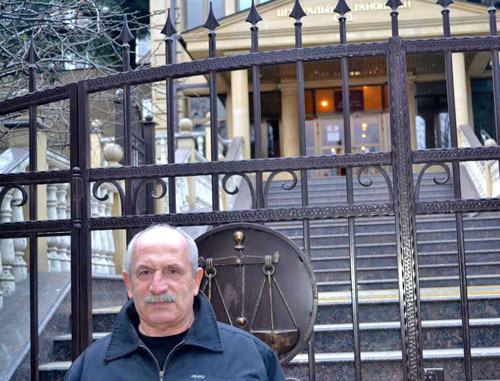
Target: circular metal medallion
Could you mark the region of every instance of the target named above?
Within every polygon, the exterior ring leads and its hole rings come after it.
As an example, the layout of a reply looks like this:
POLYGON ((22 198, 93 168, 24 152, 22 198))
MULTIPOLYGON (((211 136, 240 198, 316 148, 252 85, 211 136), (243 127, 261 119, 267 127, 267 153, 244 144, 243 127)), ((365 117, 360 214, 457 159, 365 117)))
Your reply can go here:
POLYGON ((298 246, 284 235, 265 226, 247 223, 240 223, 222 226, 205 233, 196 240, 199 249, 200 266, 205 270, 201 288, 210 300, 218 320, 242 329, 253 334, 268 344, 278 355, 283 364, 291 360, 307 343, 311 335, 317 311, 318 299, 316 284, 313 273, 308 260, 298 246))

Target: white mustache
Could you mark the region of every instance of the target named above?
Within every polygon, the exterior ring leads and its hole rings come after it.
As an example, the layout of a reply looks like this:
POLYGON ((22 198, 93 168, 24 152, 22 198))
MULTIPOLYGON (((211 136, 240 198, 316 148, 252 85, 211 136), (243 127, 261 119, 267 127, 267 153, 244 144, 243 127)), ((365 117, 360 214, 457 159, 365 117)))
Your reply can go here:
POLYGON ((169 292, 165 292, 165 293, 157 295, 155 295, 151 294, 145 297, 143 301, 145 303, 171 303, 175 302, 175 295, 169 292))

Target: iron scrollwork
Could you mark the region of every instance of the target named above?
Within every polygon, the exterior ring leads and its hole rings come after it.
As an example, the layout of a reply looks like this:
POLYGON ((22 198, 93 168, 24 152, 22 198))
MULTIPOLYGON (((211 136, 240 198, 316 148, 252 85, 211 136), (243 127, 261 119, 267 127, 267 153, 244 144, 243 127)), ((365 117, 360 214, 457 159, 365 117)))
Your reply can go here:
POLYGON ((443 178, 439 178, 436 176, 434 176, 433 180, 435 184, 439 185, 443 185, 447 183, 451 177, 450 170, 446 164, 442 163, 428 163, 423 167, 418 175, 415 187, 415 200, 417 201, 419 200, 419 196, 421 181, 426 170, 433 166, 437 166, 443 168, 445 171, 445 175, 443 178))
POLYGON ((4 186, 0 192, 0 206, 3 205, 3 202, 6 194, 10 191, 14 189, 16 189, 20 191, 22 196, 22 199, 17 203, 12 202, 12 205, 15 206, 20 207, 26 204, 28 198, 26 190, 21 186, 16 184, 12 184, 10 185, 4 186))
POLYGON ((161 189, 161 191, 159 195, 156 194, 155 190, 150 191, 150 195, 153 199, 157 200, 162 198, 166 196, 167 191, 167 187, 165 183, 162 179, 156 178, 152 179, 145 179, 140 182, 136 188, 134 193, 133 204, 133 209, 138 215, 139 213, 137 209, 137 202, 139 195, 140 191, 148 184, 152 183, 152 184, 156 183, 160 185, 161 189))
POLYGON ((254 209, 256 208, 256 204, 255 189, 251 180, 247 174, 245 173, 229 173, 225 175, 224 176, 222 180, 222 185, 223 189, 227 194, 232 195, 236 195, 239 191, 240 190, 238 186, 235 186, 233 190, 228 189, 228 180, 234 176, 239 176, 244 179, 247 184, 248 185, 251 196, 251 208, 254 209))
POLYGON ((268 208, 268 195, 271 183, 278 174, 283 173, 289 173, 292 177, 292 183, 288 185, 284 182, 281 184, 282 190, 283 188, 286 192, 287 191, 293 190, 296 186, 298 181, 297 176, 297 174, 292 170, 280 170, 276 171, 273 171, 266 181, 264 189, 264 208, 268 208))
POLYGON ((107 193, 102 196, 100 196, 98 192, 100 187, 104 184, 107 183, 114 185, 119 195, 121 204, 121 212, 123 217, 125 214, 125 195, 123 189, 121 185, 118 181, 114 180, 110 179, 112 180, 100 180, 95 182, 92 188, 92 193, 95 199, 99 201, 105 201, 109 199, 109 194, 107 193))
POLYGON ((373 168, 375 169, 382 174, 386 183, 391 203, 393 202, 393 193, 392 184, 387 172, 383 167, 378 165, 373 165, 375 166, 364 166, 360 167, 360 169, 357 175, 358 182, 361 186, 366 187, 370 187, 373 183, 374 182, 370 179, 366 180, 368 181, 362 179, 362 175, 369 169, 367 168, 373 168))

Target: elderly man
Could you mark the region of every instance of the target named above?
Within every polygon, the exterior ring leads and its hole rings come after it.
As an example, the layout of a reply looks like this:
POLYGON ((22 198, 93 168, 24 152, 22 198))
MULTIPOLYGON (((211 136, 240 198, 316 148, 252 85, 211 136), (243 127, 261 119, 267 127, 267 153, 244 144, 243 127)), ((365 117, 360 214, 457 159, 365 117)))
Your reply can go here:
POLYGON ((283 372, 276 356, 269 347, 253 336, 241 330, 216 321, 214 313, 207 298, 198 290, 204 273, 198 266, 198 252, 195 242, 186 233, 165 225, 155 225, 137 234, 130 242, 126 256, 126 270, 123 274, 125 284, 130 300, 124 306, 118 316, 112 333, 91 345, 75 362, 66 375, 66 380, 267 380, 284 380, 283 372))

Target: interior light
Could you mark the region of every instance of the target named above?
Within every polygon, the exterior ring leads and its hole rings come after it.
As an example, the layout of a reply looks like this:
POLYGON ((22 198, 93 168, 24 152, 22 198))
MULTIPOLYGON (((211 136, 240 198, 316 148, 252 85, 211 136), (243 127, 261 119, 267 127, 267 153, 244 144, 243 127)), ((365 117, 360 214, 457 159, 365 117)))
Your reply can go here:
POLYGON ((367 135, 364 133, 362 133, 361 136, 362 138, 366 138, 367 135))
POLYGON ((361 148, 362 151, 365 151, 366 149, 365 145, 364 147, 363 145, 361 148))
POLYGON ((322 100, 320 104, 321 104, 322 107, 327 107, 328 105, 328 101, 326 100, 322 100))
POLYGON ((337 148, 333 147, 329 150, 334 154, 336 154, 336 149, 337 148))

